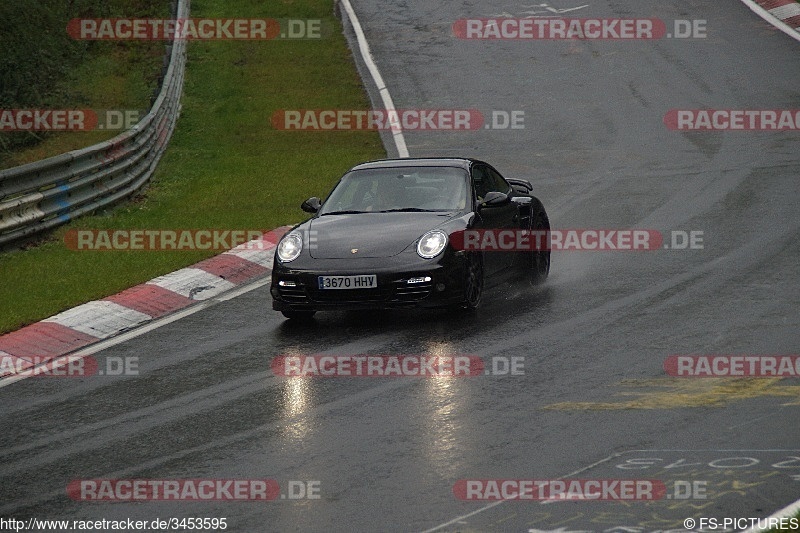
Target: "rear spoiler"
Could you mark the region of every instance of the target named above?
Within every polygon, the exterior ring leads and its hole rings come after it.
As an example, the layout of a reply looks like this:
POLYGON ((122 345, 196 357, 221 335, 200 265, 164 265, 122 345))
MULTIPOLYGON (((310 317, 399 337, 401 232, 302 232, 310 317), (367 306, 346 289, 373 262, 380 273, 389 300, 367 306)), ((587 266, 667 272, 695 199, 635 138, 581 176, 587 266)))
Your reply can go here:
POLYGON ((531 192, 533 188, 532 184, 528 180, 522 179, 506 178, 506 181, 518 192, 525 194, 527 194, 531 192))

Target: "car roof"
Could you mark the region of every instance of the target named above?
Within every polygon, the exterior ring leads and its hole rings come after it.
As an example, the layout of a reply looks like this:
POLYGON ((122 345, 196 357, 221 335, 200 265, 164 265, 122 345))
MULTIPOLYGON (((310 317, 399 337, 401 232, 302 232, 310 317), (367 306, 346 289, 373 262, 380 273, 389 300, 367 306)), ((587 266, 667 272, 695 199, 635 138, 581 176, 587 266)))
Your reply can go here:
POLYGON ((472 164, 483 162, 470 158, 432 157, 427 158, 414 158, 384 159, 367 162, 357 165, 351 169, 351 171, 360 170, 386 168, 409 167, 451 167, 469 169, 472 164))

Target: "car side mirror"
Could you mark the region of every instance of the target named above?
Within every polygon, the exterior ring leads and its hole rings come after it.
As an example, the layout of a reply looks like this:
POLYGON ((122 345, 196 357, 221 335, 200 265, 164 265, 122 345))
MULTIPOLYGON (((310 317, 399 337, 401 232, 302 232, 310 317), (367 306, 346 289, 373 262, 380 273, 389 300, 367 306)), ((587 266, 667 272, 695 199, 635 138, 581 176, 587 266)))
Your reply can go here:
POLYGON ((529 194, 533 191, 533 187, 530 181, 526 179, 514 178, 506 178, 506 181, 516 190, 524 195, 529 194))
POLYGON ((300 207, 304 211, 310 213, 317 213, 321 206, 321 200, 317 197, 311 197, 303 202, 300 207))
POLYGON ((499 207, 508 204, 510 201, 510 196, 504 193, 495 191, 488 192, 479 206, 481 208, 485 207, 489 208, 494 207, 499 207))

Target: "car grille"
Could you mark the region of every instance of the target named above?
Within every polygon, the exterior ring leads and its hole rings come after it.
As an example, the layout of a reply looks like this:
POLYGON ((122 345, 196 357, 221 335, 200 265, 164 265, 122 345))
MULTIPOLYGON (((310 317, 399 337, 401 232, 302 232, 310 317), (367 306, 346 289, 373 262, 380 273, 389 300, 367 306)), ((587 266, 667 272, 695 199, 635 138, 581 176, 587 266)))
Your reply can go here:
POLYGON ((279 286, 278 289, 280 295, 283 300, 289 303, 296 304, 305 304, 309 303, 309 298, 303 285, 298 283, 298 286, 294 287, 283 287, 279 286))
POLYGON ((315 301, 324 302, 381 302, 386 300, 390 291, 389 287, 381 287, 374 289, 344 289, 322 290, 317 289, 309 290, 311 298, 315 301))
POLYGON ((398 280, 394 282, 395 288, 393 298, 394 301, 411 302, 422 300, 430 295, 432 291, 433 283, 431 282, 427 282, 411 284, 407 284, 404 280, 398 280))

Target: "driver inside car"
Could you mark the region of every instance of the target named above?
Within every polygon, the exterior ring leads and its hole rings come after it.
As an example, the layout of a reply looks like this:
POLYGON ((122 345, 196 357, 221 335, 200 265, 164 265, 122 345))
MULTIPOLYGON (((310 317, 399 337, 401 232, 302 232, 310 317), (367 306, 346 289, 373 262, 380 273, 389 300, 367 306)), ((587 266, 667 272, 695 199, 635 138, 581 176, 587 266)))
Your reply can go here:
POLYGON ((404 186, 399 176, 398 178, 383 178, 376 181, 372 195, 371 203, 364 210, 372 212, 402 208, 402 199, 404 195, 404 186))

